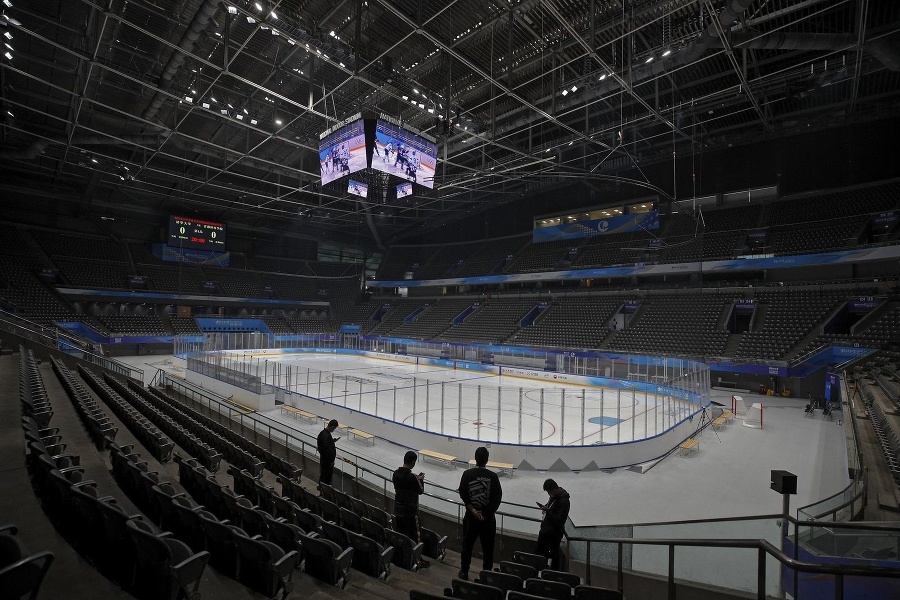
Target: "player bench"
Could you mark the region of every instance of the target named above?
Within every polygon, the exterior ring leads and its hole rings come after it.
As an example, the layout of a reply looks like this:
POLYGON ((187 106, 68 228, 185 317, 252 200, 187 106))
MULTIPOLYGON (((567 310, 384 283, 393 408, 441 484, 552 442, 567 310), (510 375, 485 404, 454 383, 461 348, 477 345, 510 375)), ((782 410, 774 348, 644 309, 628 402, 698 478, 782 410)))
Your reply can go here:
POLYGON ((715 432, 727 423, 727 419, 723 416, 716 417, 712 422, 712 427, 715 432))
POLYGON ((719 416, 727 421, 733 421, 734 419, 734 413, 731 411, 726 410, 719 416))
POLYGON ((691 438, 686 440, 679 445, 679 448, 682 454, 686 455, 690 455, 692 452, 699 451, 699 441, 695 438, 691 438))
POLYGON ((296 419, 302 419, 314 423, 318 421, 318 416, 309 412, 302 410, 286 404, 282 404, 281 407, 282 414, 287 414, 296 419))
MULTIPOLYGON (((512 477, 515 468, 513 464, 509 463, 504 463, 492 461, 488 461, 485 466, 489 468, 497 469, 500 474, 506 474, 512 477)), ((477 465, 475 459, 471 459, 467 462, 471 468, 477 465)))
POLYGON ((348 437, 352 440, 361 441, 359 442, 374 446, 375 444, 375 437, 374 435, 361 430, 355 429, 348 429, 348 437))
POLYGON ((455 468, 454 464, 458 457, 429 450, 419 450, 420 455, 434 462, 441 464, 450 468, 455 468))

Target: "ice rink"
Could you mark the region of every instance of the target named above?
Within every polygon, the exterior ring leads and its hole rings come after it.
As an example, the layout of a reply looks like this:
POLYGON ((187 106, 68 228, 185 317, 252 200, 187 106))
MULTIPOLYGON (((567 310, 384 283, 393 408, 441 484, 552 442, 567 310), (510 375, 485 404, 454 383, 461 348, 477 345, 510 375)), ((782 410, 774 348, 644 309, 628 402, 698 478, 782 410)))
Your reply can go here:
MULTIPOLYGON (((571 518, 576 525, 654 523, 690 519, 717 518, 780 513, 783 498, 769 488, 771 469, 783 469, 798 475, 798 494, 791 500, 791 511, 835 494, 848 484, 847 458, 841 412, 836 410, 832 419, 825 419, 819 414, 811 417, 804 411, 805 399, 770 397, 744 393, 745 404, 761 402, 765 405, 765 429, 753 429, 742 426, 738 418, 716 432, 710 426, 698 432, 699 450, 686 457, 677 451, 641 468, 572 472, 516 471, 513 477, 502 477, 505 499, 528 502, 542 498, 541 486, 544 479, 551 476, 572 494, 571 518)), ((401 440, 379 439, 374 446, 343 438, 338 444, 338 455, 354 463, 380 465, 389 472, 398 466, 405 451, 410 448, 401 440)), ((372 370, 400 373, 411 367, 393 370, 395 363, 326 355, 317 357, 306 368, 337 367, 360 374, 372 370)), ((537 390, 554 388, 534 381, 438 369, 433 377, 454 383, 474 383, 519 386, 537 390)), ((145 372, 147 382, 159 368, 183 378, 185 362, 167 355, 120 358, 145 372)), ((428 490, 440 496, 452 496, 463 469, 448 469, 423 460, 421 466, 430 482, 438 484, 428 490)), ((280 409, 257 415, 261 419, 295 431, 312 443, 323 425, 307 423, 281 414, 280 409)), ((724 405, 730 403, 731 391, 712 390, 712 401, 724 405)), ((348 463, 338 460, 337 469, 346 469, 348 463)), ((434 369, 412 370, 416 373, 433 373, 434 369)), ((336 399, 343 400, 343 391, 336 399)))
POLYGON ((571 446, 627 442, 657 435, 699 410, 698 406, 663 396, 632 390, 566 385, 540 380, 440 367, 410 364, 381 359, 340 355, 305 353, 279 356, 247 354, 247 358, 268 361, 266 383, 424 430, 456 437, 514 444, 571 446), (290 369, 273 367, 273 363, 290 369))

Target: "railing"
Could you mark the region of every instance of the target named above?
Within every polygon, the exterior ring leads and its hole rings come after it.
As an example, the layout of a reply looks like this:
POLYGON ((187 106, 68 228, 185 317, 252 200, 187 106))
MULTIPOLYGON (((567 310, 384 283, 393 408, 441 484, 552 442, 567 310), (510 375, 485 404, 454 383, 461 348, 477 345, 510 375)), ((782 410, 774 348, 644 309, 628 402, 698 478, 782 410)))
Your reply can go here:
POLYGON ((136 380, 143 382, 144 372, 140 369, 113 359, 103 356, 92 351, 93 346, 88 341, 65 333, 57 328, 48 328, 0 310, 0 330, 7 331, 17 336, 38 344, 68 353, 76 352, 84 359, 103 368, 136 380))
MULTIPOLYGON (((663 547, 667 549, 664 563, 667 567, 665 575, 667 599, 676 600, 676 548, 726 548, 756 550, 756 598, 763 600, 770 596, 767 583, 772 581, 766 559, 774 559, 779 564, 797 573, 834 575, 833 596, 834 600, 843 600, 845 590, 845 576, 898 579, 897 566, 882 566, 870 564, 841 564, 803 561, 790 557, 766 539, 692 539, 686 538, 656 539, 610 538, 594 539, 569 537, 569 543, 586 543, 586 556, 584 577, 586 584, 591 585, 591 544, 615 545, 617 552, 616 572, 618 589, 624 592, 624 568, 625 546, 663 547)), ((794 586, 792 597, 798 599, 800 589, 794 586)), ((825 597, 819 592, 808 596, 817 599, 825 597)), ((781 574, 776 574, 777 582, 782 582, 781 574)), ((728 573, 719 573, 719 577, 728 577, 728 573)), ((820 579, 819 588, 824 584, 820 579)))

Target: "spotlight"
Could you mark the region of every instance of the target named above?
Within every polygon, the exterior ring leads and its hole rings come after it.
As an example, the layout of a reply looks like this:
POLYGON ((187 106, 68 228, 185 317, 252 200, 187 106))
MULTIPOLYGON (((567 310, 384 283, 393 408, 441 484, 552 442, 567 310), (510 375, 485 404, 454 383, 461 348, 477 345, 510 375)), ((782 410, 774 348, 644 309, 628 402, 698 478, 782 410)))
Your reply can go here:
POLYGON ((13 56, 8 50, 4 55, 7 59, 12 60, 13 56))
POLYGON ((572 92, 576 92, 578 88, 576 87, 578 86, 573 85, 571 89, 572 92))
POLYGON ((13 39, 13 38, 12 34, 8 31, 4 32, 4 37, 9 40, 13 39))
POLYGON ((275 121, 276 125, 282 125, 282 120, 280 119, 276 119, 275 121))
POLYGON ((237 14, 238 10, 237 9, 235 6, 229 5, 228 7, 227 5, 227 10, 228 14, 237 14))
POLYGON ((262 11, 263 9, 260 3, 259 2, 255 2, 254 5, 257 11, 262 11))
POLYGON ((11 1, 9 0, 3 0, 3 4, 8 7, 11 8, 12 8, 13 5, 11 1))
POLYGON ((568 95, 568 91, 569 90, 565 89, 562 92, 563 97, 568 95))

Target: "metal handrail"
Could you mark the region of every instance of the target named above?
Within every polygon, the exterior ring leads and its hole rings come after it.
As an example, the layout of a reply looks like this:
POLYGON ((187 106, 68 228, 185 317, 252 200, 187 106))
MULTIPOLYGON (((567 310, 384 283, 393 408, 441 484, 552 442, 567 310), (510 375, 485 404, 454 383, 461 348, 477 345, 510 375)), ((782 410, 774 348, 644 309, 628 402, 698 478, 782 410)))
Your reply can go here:
MULTIPOLYGON (((872 565, 806 562, 789 556, 765 539, 739 538, 714 539, 706 538, 652 538, 590 537, 571 535, 566 532, 566 544, 581 542, 585 544, 584 577, 585 584, 591 585, 591 544, 615 544, 618 550, 616 573, 618 590, 624 592, 624 557, 623 548, 625 544, 669 547, 667 584, 669 600, 675 600, 675 547, 754 548, 759 549, 757 569, 757 598, 766 599, 766 576, 765 555, 769 554, 784 565, 798 572, 829 574, 836 576, 835 600, 843 599, 843 576, 848 575, 897 578, 897 568, 872 565)), ((793 539, 799 539, 799 528, 855 532, 881 532, 900 536, 900 527, 893 523, 844 523, 804 522, 788 516, 787 520, 793 527, 793 539)), ((747 519, 784 519, 784 515, 757 515, 747 519)), ((711 521, 732 521, 735 519, 712 519, 711 521)), ((686 524, 692 521, 678 521, 671 524, 686 524)), ((793 585, 797 585, 796 572, 793 585)), ((692 522, 697 523, 709 522, 705 520, 692 522)), ((800 544, 794 544, 795 552, 800 544)))
POLYGON ((590 571, 590 549, 592 543, 616 544, 618 550, 617 583, 619 591, 624 591, 623 545, 642 545, 668 546, 667 596, 669 600, 676 600, 675 572, 675 547, 707 547, 757 549, 757 588, 756 597, 760 600, 766 600, 766 555, 773 557, 783 565, 799 572, 835 575, 835 600, 843 600, 844 576, 855 576, 897 578, 897 571, 894 567, 871 565, 825 563, 806 562, 790 557, 766 540, 760 539, 698 539, 676 538, 669 539, 651 538, 638 539, 626 538, 592 538, 570 537, 568 542, 585 542, 587 554, 585 562, 585 581, 588 586, 591 582, 590 571))
POLYGON ((5 311, 0 311, 0 328, 14 334, 47 347, 62 350, 66 348, 76 348, 81 352, 84 359, 109 370, 143 382, 144 378, 144 371, 120 361, 87 351, 87 342, 76 336, 64 333, 55 328, 51 330, 5 311))

